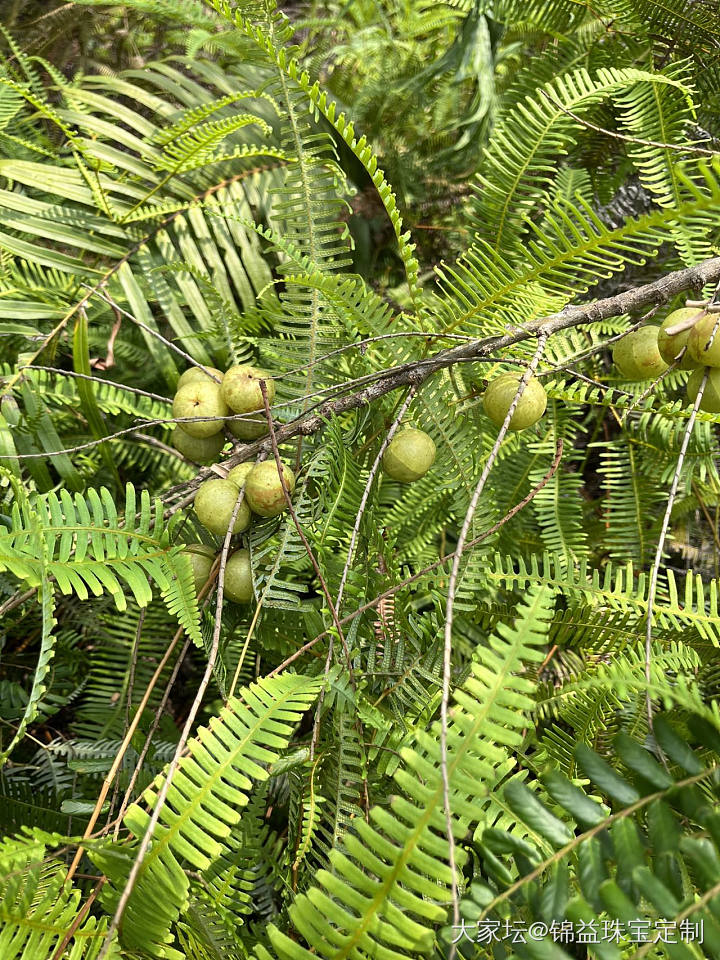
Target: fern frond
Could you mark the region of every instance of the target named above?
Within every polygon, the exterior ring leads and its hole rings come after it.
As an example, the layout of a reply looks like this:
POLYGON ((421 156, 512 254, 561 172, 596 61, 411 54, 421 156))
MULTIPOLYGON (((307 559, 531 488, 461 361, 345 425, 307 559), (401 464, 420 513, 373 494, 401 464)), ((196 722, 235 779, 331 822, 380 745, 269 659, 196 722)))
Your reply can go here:
MULTIPOLYGON (((315 955, 340 960, 360 952, 386 957, 417 956, 433 949, 433 925, 442 922, 450 895, 450 871, 446 863, 447 847, 437 727, 419 735, 417 748, 403 750, 404 767, 394 775, 400 793, 393 798, 390 808, 376 807, 370 812, 371 823, 360 822, 330 854, 330 869, 318 872, 315 885, 296 898, 289 911, 294 926, 313 948, 312 952, 273 926, 267 932, 277 957, 298 960, 315 955)), ((466 683, 455 694, 456 705, 448 733, 448 768, 453 833, 460 840, 473 820, 481 816, 478 794, 487 790, 513 765, 505 750, 519 745, 523 711, 530 706, 531 683, 519 675, 523 661, 539 659, 548 600, 547 593, 532 595, 513 630, 505 628, 485 646, 479 648, 466 683)), ((272 955, 260 945, 255 955, 262 960, 272 955)), ((465 857, 458 850, 460 866, 465 857)))
MULTIPOLYGON (((304 711, 308 709, 319 692, 320 681, 287 674, 246 687, 188 745, 188 755, 181 761, 167 795, 152 845, 145 857, 123 919, 122 942, 125 947, 155 957, 181 957, 171 946, 173 924, 187 904, 189 881, 180 863, 188 863, 194 870, 205 871, 219 858, 247 800, 252 781, 264 781, 268 776, 267 765, 273 762, 284 748, 304 711)), ((143 796, 146 809, 135 803, 125 815, 125 825, 137 839, 143 836, 163 781, 161 774, 143 796)), ((123 862, 118 863, 113 850, 91 852, 92 857, 106 870, 115 888, 105 900, 112 903, 126 876, 123 862)), ((138 841, 124 844, 123 852, 126 863, 138 841)))

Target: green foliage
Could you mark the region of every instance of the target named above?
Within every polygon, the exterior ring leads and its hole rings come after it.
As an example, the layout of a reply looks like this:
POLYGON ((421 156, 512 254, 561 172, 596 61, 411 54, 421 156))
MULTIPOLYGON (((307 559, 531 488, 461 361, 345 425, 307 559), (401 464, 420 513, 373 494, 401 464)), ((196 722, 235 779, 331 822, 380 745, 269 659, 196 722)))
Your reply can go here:
MULTIPOLYGON (((0 956, 25 960, 354 958, 509 956, 508 944, 452 943, 456 905, 463 921, 554 923, 703 920, 706 957, 719 957, 717 824, 720 457, 717 413, 692 414, 684 395, 686 373, 673 368, 657 382, 625 382, 611 363, 612 341, 632 325, 713 293, 690 279, 667 306, 660 294, 628 312, 621 294, 712 258, 718 251, 720 196, 718 13, 702 2, 408 0, 191 2, 79 0, 3 11, 0 102, 0 956), (221 368, 246 361, 268 370, 277 389, 271 411, 282 458, 298 474, 292 510, 254 523, 230 545, 250 549, 254 594, 251 604, 220 603, 214 573, 199 599, 185 545, 224 546, 200 526, 191 507, 199 470, 172 448, 172 390, 190 363, 221 368), (618 308, 551 331, 536 365, 549 405, 535 427, 503 437, 483 413, 481 393, 496 374, 524 369, 539 346, 531 323, 615 295, 618 308), (402 485, 377 469, 383 441, 406 401, 404 422, 427 432, 438 448, 435 466, 418 482, 402 485), (456 346, 460 352, 426 377, 428 357, 456 346), (463 526, 466 543, 450 593, 452 562, 463 526)), ((274 450, 266 439, 250 450, 227 429, 222 454, 201 478, 274 450)), ((512 946, 516 957, 561 958, 571 954, 551 937, 512 946)), ((637 955, 700 958, 697 944, 656 944, 637 955)), ((598 945, 599 960, 630 956, 629 945, 598 945)))

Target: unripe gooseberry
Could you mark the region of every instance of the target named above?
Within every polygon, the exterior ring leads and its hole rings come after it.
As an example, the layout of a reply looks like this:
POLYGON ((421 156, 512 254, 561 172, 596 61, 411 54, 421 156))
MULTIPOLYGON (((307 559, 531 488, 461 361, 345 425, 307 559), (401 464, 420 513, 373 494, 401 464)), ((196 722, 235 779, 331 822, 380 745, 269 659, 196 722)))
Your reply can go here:
MULTIPOLYGON (((720 413, 720 369, 715 368, 709 370, 707 382, 704 390, 699 409, 715 414, 720 413)), ((691 374, 687 384, 687 395, 690 402, 694 404, 705 373, 704 368, 698 368, 691 374)))
POLYGON ((225 569, 223 582, 224 594, 228 599, 240 603, 247 603, 253 599, 253 584, 249 550, 241 549, 232 554, 228 559, 225 569))
POLYGON ((214 550, 206 544, 194 544, 188 545, 183 552, 189 556, 192 568, 196 592, 198 592, 206 583, 213 565, 216 555, 214 550))
POLYGON ((238 490, 245 486, 248 477, 254 468, 255 464, 252 462, 246 462, 238 465, 229 470, 226 479, 235 484, 238 490))
POLYGON ((221 432, 208 437, 194 437, 188 434, 178 423, 172 433, 172 443, 175 449, 188 459, 199 464, 208 464, 216 462, 225 444, 225 438, 221 432))
MULTIPOLYGON (((181 419, 194 417, 221 418, 228 415, 228 408, 222 396, 220 385, 208 380, 198 380, 184 385, 177 392, 173 401, 173 417, 181 419)), ((223 419, 208 419, 182 423, 182 429, 191 436, 204 438, 212 436, 223 429, 223 419)))
POLYGON ((405 483, 412 482, 424 476, 433 464, 436 456, 436 446, 431 437, 423 431, 412 427, 406 427, 397 433, 389 443, 383 455, 382 464, 384 471, 391 479, 405 483))
MULTIPOLYGON (((517 392, 523 373, 510 371, 502 374, 490 382, 483 397, 483 404, 486 414, 498 427, 502 426, 517 392)), ((519 398, 513 414, 510 420, 508 429, 515 431, 524 429, 536 423, 544 414, 547 404, 547 395, 541 383, 536 378, 531 377, 519 398)))
MULTIPOLYGON (((254 417, 249 417, 242 420, 231 420, 227 423, 230 433, 238 439, 244 441, 251 441, 259 438, 268 433, 268 425, 267 420, 264 416, 260 418, 254 417)), ((270 396, 268 393, 268 400, 270 396)))
MULTIPOLYGON (((276 462, 273 458, 254 465, 246 480, 245 489, 245 496, 251 510, 258 515, 266 518, 275 516, 281 513, 287 506, 276 462)), ((283 464, 282 470, 288 492, 291 496, 295 488, 295 476, 290 468, 283 464)))
POLYGON ((720 317, 717 313, 709 313, 701 317, 691 330, 688 339, 688 353, 698 366, 720 367, 720 317), (718 328, 713 337, 713 334, 716 324, 718 324, 718 328))
MULTIPOLYGON (((238 487, 233 483, 225 479, 208 479, 201 484, 195 496, 194 508, 199 520, 206 529, 219 536, 224 536, 227 532, 239 493, 238 487)), ((251 519, 250 508, 244 499, 239 507, 232 530, 234 534, 244 531, 249 527, 251 519)))
POLYGON ((657 378, 666 370, 668 365, 661 356, 658 345, 659 328, 655 326, 644 326, 627 334, 617 343, 613 351, 613 361, 618 368, 623 378, 627 380, 638 381, 657 378))
POLYGON ((193 366, 184 371, 180 376, 178 380, 176 390, 188 383, 206 381, 215 382, 219 384, 222 380, 224 375, 222 371, 213 367, 203 367, 193 366))
POLYGON ((248 365, 237 365, 230 368, 224 375, 222 385, 222 394, 225 401, 232 411, 236 413, 249 413, 265 408, 259 380, 265 380, 268 404, 272 404, 275 394, 275 387, 274 382, 267 371, 248 365))
MULTIPOLYGON (((682 350, 687 347, 692 327, 669 336, 666 330, 684 321, 698 317, 699 313, 698 308, 681 308, 670 313, 661 324, 658 334, 658 349, 661 356, 666 363, 670 364, 674 362, 682 350)), ((697 363, 691 356, 686 348, 678 368, 685 370, 697 368, 697 363)))

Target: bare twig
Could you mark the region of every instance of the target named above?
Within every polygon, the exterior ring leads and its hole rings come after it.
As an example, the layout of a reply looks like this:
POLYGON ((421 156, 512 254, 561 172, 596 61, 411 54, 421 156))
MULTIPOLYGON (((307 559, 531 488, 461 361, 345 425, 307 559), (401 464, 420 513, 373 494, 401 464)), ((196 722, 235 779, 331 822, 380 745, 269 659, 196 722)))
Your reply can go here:
POLYGON ((165 404, 172 404, 172 400, 167 397, 104 378, 84 374, 74 371, 67 370, 49 366, 33 365, 26 364, 19 367, 18 372, 37 370, 55 374, 66 377, 100 383, 122 391, 128 392, 139 396, 143 396, 165 404))
MULTIPOLYGON (((418 386, 438 371, 463 362, 474 362, 513 345, 542 334, 550 336, 562 330, 637 311, 651 304, 663 304, 679 293, 720 279, 720 257, 715 257, 695 266, 671 273, 653 282, 589 304, 569 306, 554 314, 531 321, 521 327, 511 328, 504 334, 467 342, 420 360, 412 361, 355 381, 372 380, 369 385, 358 391, 319 404, 314 412, 300 416, 276 429, 276 442, 281 443, 300 435, 307 436, 320 430, 330 418, 362 407, 395 390, 408 385, 418 386)), ((98 441, 93 441, 53 453, 70 453, 91 447, 133 430, 158 423, 205 421, 211 419, 234 419, 229 416, 221 418, 200 417, 190 418, 172 418, 139 424, 98 441)), ((226 463, 229 467, 254 458, 261 452, 269 452, 272 443, 266 438, 242 446, 226 463)), ((203 468, 194 479, 188 482, 188 489, 197 487, 209 474, 208 468, 203 468)), ((44 454, 4 455, 5 459, 22 459, 48 456, 44 454)), ((471 310, 466 319, 474 315, 471 310)))
MULTIPOLYGON (((548 333, 543 332, 538 335, 538 346, 528 367, 519 381, 518 388, 505 417, 469 503, 458 540, 449 580, 444 635, 443 680, 441 707, 440 750, 443 797, 451 875, 454 923, 458 925, 460 920, 456 861, 449 786, 447 740, 448 728, 448 713, 451 683, 452 631, 455 595, 461 562, 468 534, 482 493, 520 399, 528 383, 536 370, 546 345, 548 333)), ((449 960, 454 960, 456 951, 454 943, 450 951, 449 960)))
MULTIPOLYGON (((352 532, 346 560, 342 573, 336 603, 337 611, 341 611, 344 589, 352 563, 357 539, 360 527, 374 479, 382 459, 384 453, 415 394, 415 389, 411 387, 396 416, 393 421, 373 463, 365 486, 352 532)), ((323 686, 316 705, 310 749, 310 759, 314 758, 320 731, 320 723, 325 691, 323 686)), ((324 673, 327 678, 332 660, 334 646, 332 636, 328 645, 324 673)))
MULTIPOLYGON (((283 162, 278 160, 273 164, 264 164, 241 172, 213 185, 201 193, 191 198, 161 221, 153 226, 150 232, 130 247, 127 252, 108 269, 92 288, 74 305, 69 310, 45 337, 42 343, 29 359, 30 365, 65 328, 72 317, 89 302, 92 295, 106 284, 108 280, 160 231, 166 228, 179 216, 184 213, 195 203, 201 203, 226 187, 273 166, 282 166, 283 162)), ((9 382, 8 389, 12 387, 20 375, 19 371, 9 382)))
MULTIPOLYGON (((149 701, 153 690, 164 670, 174 649, 183 633, 183 628, 179 626, 150 680, 144 692, 132 721, 129 726, 108 773, 104 779, 98 798, 83 835, 83 840, 91 837, 98 818, 110 788, 121 766, 123 760, 149 701)), ((79 846, 68 872, 66 880, 71 880, 77 869, 83 853, 83 847, 79 846)), ((205 585, 198 593, 198 599, 204 597, 211 587, 211 579, 205 585)))
POLYGON ((651 729, 653 725, 653 713, 652 698, 650 690, 652 658, 652 624, 654 603, 662 557, 671 515, 678 489, 687 450, 697 414, 699 410, 709 373, 707 366, 692 409, 684 431, 682 443, 671 486, 649 581, 645 645, 645 676, 648 687, 646 701, 648 721, 651 729))
POLYGON ((224 574, 235 522, 245 494, 245 488, 241 487, 228 526, 220 556, 215 615, 215 624, 207 664, 189 711, 172 759, 169 764, 161 787, 157 795, 151 816, 139 847, 136 857, 118 901, 116 909, 108 929, 104 943, 97 960, 103 960, 109 949, 112 935, 118 928, 155 832, 170 788, 212 675, 219 648, 224 592, 224 574))
POLYGON ((87 915, 93 903, 97 897, 105 883, 107 882, 105 877, 101 877, 97 882, 92 892, 75 916, 70 926, 53 954, 51 960, 61 960, 69 943, 87 915))
MULTIPOLYGON (((562 457, 563 445, 562 438, 558 438, 555 456, 549 469, 543 477, 527 495, 507 512, 503 517, 486 531, 466 543, 465 552, 491 536, 531 502, 546 485, 558 469, 562 457)), ((388 589, 341 618, 340 622, 343 626, 351 622, 363 613, 375 607, 384 600, 394 595, 407 586, 421 579, 429 573, 442 566, 455 557, 456 550, 441 557, 433 563, 388 589)), ((302 646, 267 675, 271 677, 282 671, 330 633, 326 630, 302 646)))
POLYGON ((332 619, 345 653, 350 680, 354 685, 354 672, 352 666, 349 649, 339 620, 338 613, 319 565, 295 512, 287 485, 285 481, 282 461, 279 454, 278 443, 268 399, 265 380, 260 380, 259 383, 262 394, 270 435, 270 440, 279 478, 288 510, 314 570, 331 614, 332 619))
POLYGON ((554 98, 544 88, 539 88, 541 94, 557 108, 583 126, 587 128, 621 141, 650 146, 687 153, 694 153, 706 156, 716 156, 720 151, 690 145, 674 144, 646 139, 618 133, 594 124, 566 108, 554 98))

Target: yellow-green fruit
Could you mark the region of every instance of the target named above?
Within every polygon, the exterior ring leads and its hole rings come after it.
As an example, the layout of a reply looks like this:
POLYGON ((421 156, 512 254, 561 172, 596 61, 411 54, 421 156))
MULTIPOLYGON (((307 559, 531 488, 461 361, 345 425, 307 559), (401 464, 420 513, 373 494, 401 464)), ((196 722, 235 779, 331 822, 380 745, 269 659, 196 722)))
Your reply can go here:
MULTIPOLYGON (((675 335, 668 335, 666 330, 682 322, 697 317, 699 312, 697 308, 683 308, 671 312, 665 319, 659 328, 658 339, 658 350, 664 361, 669 364, 673 363, 683 349, 687 347, 689 336, 691 332, 691 327, 675 335)), ((686 349, 679 366, 680 370, 694 369, 697 365, 686 349)))
MULTIPOLYGON (((507 372, 497 377, 488 385, 483 398, 483 406, 488 417, 499 427, 503 424, 516 394, 523 374, 519 372, 507 372)), ((509 429, 515 431, 524 429, 536 423, 544 414, 547 404, 547 396, 541 383, 534 376, 527 383, 519 399, 509 424, 509 429)))
MULTIPOLYGON (((255 464, 246 481, 245 490, 245 496, 251 510, 261 517, 273 517, 282 512, 287 506, 276 462, 274 459, 255 464)), ((291 496, 295 487, 295 477, 290 468, 283 464, 282 470, 288 492, 291 496)))
MULTIPOLYGON (((177 391, 173 401, 173 416, 180 419, 194 417, 219 418, 227 416, 229 412, 221 393, 220 385, 208 380, 200 380, 186 384, 177 391)), ((192 421, 186 421, 181 424, 183 430, 191 436, 204 438, 212 436, 223 430, 224 422, 221 418, 192 421)))
MULTIPOLYGON (((707 381, 700 404, 700 409, 710 413, 720 413, 720 369, 710 369, 707 381)), ((699 368, 692 373, 687 384, 687 395, 690 402, 694 404, 704 375, 704 368, 699 368)))
POLYGON ((225 438, 221 432, 208 437, 194 437, 187 433, 180 425, 176 425, 172 435, 172 442, 175 449, 188 459, 199 464, 209 464, 215 462, 219 456, 225 443, 225 438))
MULTIPOLYGON (((207 530, 219 536, 224 536, 227 532, 239 493, 238 487, 233 483, 225 479, 210 479, 201 484, 195 497, 194 508, 199 520, 207 530)), ((250 509, 245 500, 239 506, 232 533, 238 533, 247 529, 250 524, 251 516, 250 509)))
POLYGON ((617 343, 613 351, 613 360, 624 379, 635 381, 654 379, 661 375, 666 369, 668 365, 660 354, 658 343, 659 328, 655 326, 644 326, 627 334, 617 343))
POLYGON ((228 421, 228 428, 231 434, 242 441, 249 441, 254 440, 268 433, 267 419, 264 416, 260 418, 250 418, 242 420, 228 421))
POLYGON ((193 572, 196 593, 203 587, 208 578, 216 556, 215 551, 210 547, 204 544, 192 544, 187 546, 183 552, 189 556, 193 572))
POLYGON ((436 456, 436 447, 431 437, 423 431, 412 427, 406 427, 397 433, 390 442, 383 455, 382 462, 383 468, 387 475, 394 480, 405 483, 412 482, 424 476, 433 464, 436 456))
POLYGON ((254 468, 255 464, 251 462, 249 463, 242 463, 237 466, 232 468, 228 473, 226 479, 235 484, 238 489, 241 489, 245 484, 249 475, 254 468))
POLYGON ((716 313, 709 313, 700 319, 691 330, 688 339, 688 353, 696 365, 716 367, 720 367, 720 326, 719 322, 720 316, 716 313), (718 323, 718 329, 713 338, 713 330, 718 323))
POLYGON ((179 378, 177 384, 176 390, 188 383, 209 380, 207 381, 220 383, 224 375, 222 371, 216 368, 208 367, 203 368, 194 366, 184 371, 179 378), (209 374, 214 375, 215 379, 211 376, 209 374))
POLYGON ((222 388, 223 399, 234 413, 250 413, 264 408, 264 403, 259 381, 265 380, 268 403, 272 404, 275 394, 275 387, 274 382, 267 371, 247 365, 238 365, 230 368, 223 377, 222 388))
POLYGON ((243 603, 250 602, 253 598, 253 585, 249 550, 241 549, 231 555, 226 564, 223 583, 225 596, 234 602, 243 603))

